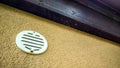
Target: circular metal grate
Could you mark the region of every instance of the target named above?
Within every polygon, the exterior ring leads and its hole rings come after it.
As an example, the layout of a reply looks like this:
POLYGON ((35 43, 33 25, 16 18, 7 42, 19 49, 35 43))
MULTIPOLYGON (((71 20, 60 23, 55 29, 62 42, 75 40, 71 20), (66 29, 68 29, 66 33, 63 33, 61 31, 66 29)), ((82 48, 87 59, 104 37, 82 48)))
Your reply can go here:
POLYGON ((23 51, 31 54, 40 54, 46 51, 46 50, 48 46, 47 41, 44 36, 38 33, 39 32, 32 31, 28 30, 30 31, 23 31, 19 33, 18 34, 16 37, 16 43, 18 47, 19 48, 23 51))

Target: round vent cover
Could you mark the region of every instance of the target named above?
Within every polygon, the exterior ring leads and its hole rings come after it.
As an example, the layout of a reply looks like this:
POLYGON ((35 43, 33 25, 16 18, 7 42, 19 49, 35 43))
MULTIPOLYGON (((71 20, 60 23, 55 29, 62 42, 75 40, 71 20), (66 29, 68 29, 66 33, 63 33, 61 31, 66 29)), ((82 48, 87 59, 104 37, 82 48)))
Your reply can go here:
POLYGON ((18 34, 16 37, 16 43, 18 47, 19 48, 23 51, 31 54, 40 54, 46 51, 46 50, 48 46, 47 41, 44 36, 38 33, 39 32, 31 31, 23 31, 19 33, 18 34))

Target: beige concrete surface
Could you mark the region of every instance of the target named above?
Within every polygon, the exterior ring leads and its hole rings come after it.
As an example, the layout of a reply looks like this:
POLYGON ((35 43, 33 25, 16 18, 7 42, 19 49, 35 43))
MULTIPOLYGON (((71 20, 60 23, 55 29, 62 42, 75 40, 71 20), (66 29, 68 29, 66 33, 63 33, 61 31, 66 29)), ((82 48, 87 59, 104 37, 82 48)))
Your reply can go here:
POLYGON ((40 17, 36 16, 20 10, 1 4, 0 5, 0 68, 120 68, 120 44, 115 43, 108 40, 103 39, 93 35, 80 31, 71 28, 54 22, 40 17), (15 40, 17 33, 24 30, 33 30, 38 32, 44 35, 48 41, 49 46, 47 51, 43 54, 39 55, 32 55, 25 53, 19 49, 18 49, 16 45, 15 40))

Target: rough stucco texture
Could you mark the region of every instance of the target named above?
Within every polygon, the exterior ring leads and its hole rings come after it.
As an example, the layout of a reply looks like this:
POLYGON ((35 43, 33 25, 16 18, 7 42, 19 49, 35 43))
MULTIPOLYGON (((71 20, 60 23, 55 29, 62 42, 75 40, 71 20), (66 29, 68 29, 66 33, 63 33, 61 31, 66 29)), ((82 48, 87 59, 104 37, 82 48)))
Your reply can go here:
POLYGON ((0 68, 120 68, 120 44, 119 44, 103 39, 87 33, 70 28, 46 19, 36 16, 20 10, 1 4, 0 5, 0 68), (27 54, 22 51, 16 47, 15 39, 18 32, 23 31, 24 30, 33 30, 38 32, 44 35, 47 39, 49 44, 49 48, 48 49, 44 54, 38 55, 33 55, 27 54))

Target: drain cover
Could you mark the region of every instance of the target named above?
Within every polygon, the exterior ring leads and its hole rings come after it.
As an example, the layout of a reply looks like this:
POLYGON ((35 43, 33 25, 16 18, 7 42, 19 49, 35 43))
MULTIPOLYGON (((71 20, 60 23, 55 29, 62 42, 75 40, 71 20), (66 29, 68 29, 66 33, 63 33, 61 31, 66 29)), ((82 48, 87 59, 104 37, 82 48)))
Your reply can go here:
POLYGON ((44 36, 37 32, 33 31, 29 31, 31 30, 27 31, 23 31, 19 33, 18 34, 16 37, 16 43, 18 47, 19 48, 23 51, 31 54, 40 54, 46 51, 46 50, 48 46, 47 41, 44 36))

